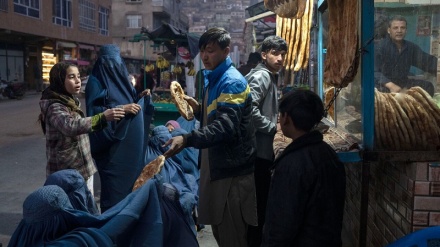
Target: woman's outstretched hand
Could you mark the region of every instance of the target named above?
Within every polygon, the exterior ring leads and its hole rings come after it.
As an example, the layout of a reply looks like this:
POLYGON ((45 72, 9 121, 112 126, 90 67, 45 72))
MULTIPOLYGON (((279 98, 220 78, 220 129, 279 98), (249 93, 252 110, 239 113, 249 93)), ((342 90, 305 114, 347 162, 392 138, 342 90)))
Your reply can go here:
POLYGON ((122 105, 123 109, 126 114, 132 114, 136 115, 141 109, 141 106, 139 104, 133 103, 129 103, 131 104, 122 105))

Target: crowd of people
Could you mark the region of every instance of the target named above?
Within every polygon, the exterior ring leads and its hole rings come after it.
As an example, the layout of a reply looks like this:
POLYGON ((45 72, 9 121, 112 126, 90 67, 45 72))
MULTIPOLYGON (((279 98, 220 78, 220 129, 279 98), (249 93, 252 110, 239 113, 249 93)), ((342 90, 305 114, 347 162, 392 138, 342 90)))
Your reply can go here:
MULTIPOLYGON (((341 246, 342 223, 345 198, 345 168, 335 152, 323 139, 323 135, 315 128, 324 115, 324 106, 320 97, 308 89, 294 89, 279 98, 277 83, 288 49, 287 41, 277 36, 269 36, 261 43, 261 52, 250 54, 247 72, 240 72, 229 57, 231 37, 223 28, 211 28, 200 37, 199 47, 204 69, 200 71, 199 98, 184 97, 195 113, 196 120, 172 119, 165 124, 149 129, 155 111, 151 96, 155 83, 147 78, 140 78, 133 84, 116 45, 103 45, 92 71, 86 89, 86 114, 82 110, 76 95, 81 85, 78 68, 72 64, 60 62, 51 69, 49 87, 44 90, 40 102, 41 112, 39 119, 46 138, 47 178, 44 186, 28 196, 23 205, 23 218, 8 246, 80 246, 82 242, 94 246, 197 246, 197 230, 204 225, 211 225, 214 237, 220 247, 271 246, 341 246), (163 169, 139 189, 132 192, 132 187, 144 166, 161 154, 166 158, 163 169), (275 134, 280 131, 293 141, 275 158, 272 145, 275 134), (101 184, 100 201, 98 205, 93 195, 93 174, 99 173, 101 184)), ((404 39, 406 32, 406 19, 396 15, 387 22, 387 35, 377 42, 375 74, 377 88, 382 91, 399 92, 404 88, 419 85, 432 95, 435 90, 430 82, 408 79, 409 67, 414 66, 431 73, 437 70, 437 59, 421 50, 418 46, 404 39)))

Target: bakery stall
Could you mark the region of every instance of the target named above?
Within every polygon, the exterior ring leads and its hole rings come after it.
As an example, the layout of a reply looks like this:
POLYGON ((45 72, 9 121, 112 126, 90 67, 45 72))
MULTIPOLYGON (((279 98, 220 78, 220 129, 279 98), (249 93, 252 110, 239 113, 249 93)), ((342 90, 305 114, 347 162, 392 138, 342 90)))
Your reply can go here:
POLYGON ((153 103, 155 107, 154 125, 160 125, 164 124, 169 120, 176 120, 180 115, 172 99, 170 92, 170 86, 172 81, 178 81, 188 91, 189 86, 194 88, 195 72, 193 60, 198 54, 198 42, 199 36, 179 29, 169 24, 165 23, 158 28, 148 33, 149 38, 153 41, 155 47, 161 47, 164 52, 158 54, 155 62, 150 61, 146 64, 145 69, 146 73, 151 73, 155 75, 156 87, 153 92, 153 103))
MULTIPOLYGON (((337 152, 346 167, 347 179, 343 234, 344 246, 384 246, 410 233, 427 227, 440 225, 440 109, 436 100, 439 96, 437 69, 426 72, 414 65, 410 66, 407 78, 429 82, 435 89, 433 96, 421 87, 410 87, 397 91, 386 91, 377 84, 378 65, 382 62, 376 59, 381 42, 389 36, 389 21, 393 16, 400 15, 406 19, 405 35, 399 34, 409 42, 418 46, 428 56, 438 58, 438 37, 440 5, 430 1, 345 0, 337 1, 297 1, 265 1, 267 9, 277 15, 276 33, 287 40, 289 44, 281 86, 284 92, 295 88, 306 87, 321 95, 328 113, 322 122, 330 127, 324 130, 324 138, 337 152)), ((274 149, 277 154, 291 141, 278 132, 274 141, 274 149)))

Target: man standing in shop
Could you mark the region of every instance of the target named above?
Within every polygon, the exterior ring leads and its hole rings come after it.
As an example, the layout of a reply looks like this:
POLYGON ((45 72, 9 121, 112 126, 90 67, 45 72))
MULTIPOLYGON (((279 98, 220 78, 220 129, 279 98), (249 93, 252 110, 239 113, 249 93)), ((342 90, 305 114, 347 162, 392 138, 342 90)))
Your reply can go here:
POLYGON ((398 15, 391 18, 388 25, 388 32, 389 36, 382 39, 376 47, 375 54, 375 81, 377 89, 384 92, 399 92, 404 88, 409 88, 417 86, 421 87, 433 97, 434 92, 434 85, 429 81, 412 79, 408 78, 411 66, 417 67, 425 72, 436 75, 437 71, 437 58, 423 51, 420 47, 413 43, 404 39, 407 32, 407 20, 402 16, 398 15))
POLYGON ((249 226, 248 237, 249 246, 260 246, 262 239, 262 231, 265 219, 265 215, 267 200, 271 177, 270 168, 273 164, 274 157, 273 146, 274 137, 277 130, 278 105, 277 90, 278 72, 282 69, 284 61, 288 48, 286 41, 280 37, 276 36, 268 36, 262 43, 262 50, 261 54, 263 62, 259 64, 248 73, 246 77, 251 89, 252 100, 252 118, 256 130, 257 148, 257 155, 254 172, 256 187, 258 222, 258 226, 249 226))

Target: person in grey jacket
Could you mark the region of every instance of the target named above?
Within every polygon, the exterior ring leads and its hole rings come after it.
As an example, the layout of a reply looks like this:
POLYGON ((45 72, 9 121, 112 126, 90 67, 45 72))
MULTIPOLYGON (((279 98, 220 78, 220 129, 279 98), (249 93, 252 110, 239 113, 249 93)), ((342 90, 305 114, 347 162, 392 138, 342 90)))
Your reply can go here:
POLYGON ((271 178, 270 169, 274 161, 273 143, 274 137, 277 130, 277 116, 278 108, 277 89, 278 73, 282 68, 288 47, 286 41, 280 37, 276 36, 269 36, 263 41, 261 54, 263 62, 258 65, 247 74, 246 78, 251 89, 252 100, 252 116, 254 125, 256 130, 257 148, 257 155, 254 174, 256 186, 258 225, 259 226, 250 226, 248 232, 248 240, 249 246, 260 246, 262 238, 262 231, 264 223, 268 192, 271 178))

